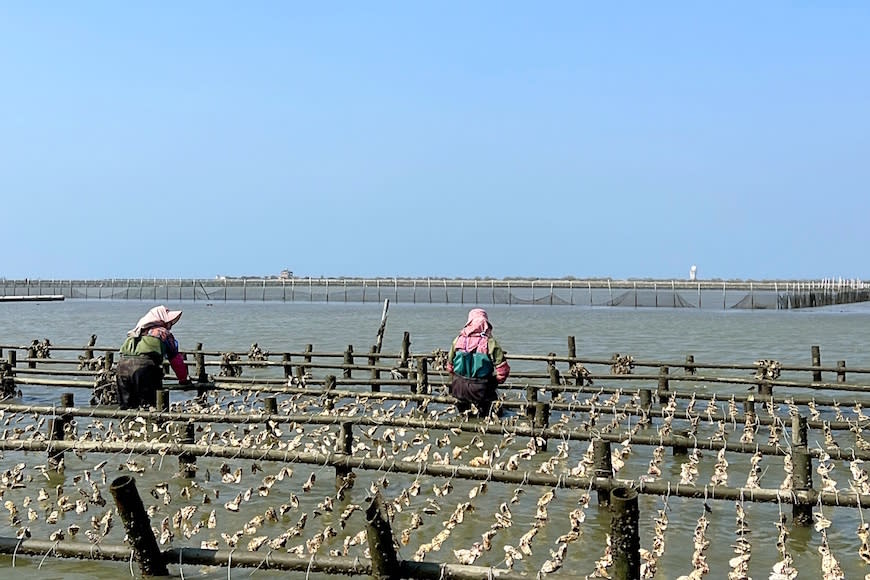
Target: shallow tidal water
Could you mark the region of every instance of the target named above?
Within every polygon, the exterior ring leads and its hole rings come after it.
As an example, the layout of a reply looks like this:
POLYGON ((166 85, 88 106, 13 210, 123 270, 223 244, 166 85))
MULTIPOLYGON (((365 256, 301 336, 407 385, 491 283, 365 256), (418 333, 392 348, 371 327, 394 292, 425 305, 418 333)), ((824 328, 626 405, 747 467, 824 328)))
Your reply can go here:
MULTIPOLYGON (((774 359, 785 365, 809 365, 811 345, 820 345, 823 366, 845 359, 850 367, 870 368, 870 306, 856 305, 812 310, 772 311, 619 308, 568 306, 487 306, 496 336, 508 354, 567 354, 568 336, 575 336, 578 358, 606 359, 616 352, 646 361, 683 361, 690 353, 698 364, 706 362, 751 364, 758 359, 774 359)), ((198 302, 166 302, 167 307, 185 311, 174 331, 184 351, 201 342, 205 350, 246 352, 253 342, 270 352, 299 352, 312 343, 316 352, 341 352, 350 344, 361 360, 374 342, 382 311, 380 304, 198 302)), ((127 331, 154 302, 69 300, 62 302, 0 304, 0 345, 27 345, 34 339, 49 338, 54 345, 83 346, 92 334, 98 334, 96 349, 119 345, 127 331)), ((187 541, 179 532, 171 545, 199 547, 201 539, 221 539, 220 531, 239 529, 249 518, 296 495, 301 503, 297 511, 261 530, 271 538, 294 524, 302 512, 311 512, 334 488, 333 469, 293 465, 294 475, 277 484, 266 498, 255 494, 238 515, 222 507, 240 490, 239 484, 224 484, 218 477, 221 459, 200 459, 200 473, 209 470, 212 480, 201 485, 220 494, 210 506, 199 505, 199 517, 216 508, 219 523, 216 529, 204 529, 187 541), (300 489, 312 472, 318 481, 310 493, 300 489)), ((436 497, 432 487, 446 484, 443 478, 424 478, 419 495, 393 521, 395 535, 408 526, 411 514, 433 498, 444 508, 411 533, 409 544, 400 550, 400 558, 411 559, 417 546, 432 540, 457 504, 471 500, 473 509, 439 550, 428 553, 426 562, 456 562, 453 550, 470 547, 493 522, 493 513, 516 492, 517 485, 490 483, 486 491, 469 500, 469 494, 478 482, 454 480, 449 495, 436 497)), ((702 514, 708 518, 706 560, 710 567, 708 578, 726 578, 735 536, 735 503, 710 499, 706 513, 703 500, 672 498, 667 501, 669 524, 656 578, 673 579, 692 570, 692 535, 702 514)), ((404 331, 410 332, 412 353, 421 354, 448 348, 472 305, 431 305, 391 304, 382 351, 399 352, 404 331)), ((122 563, 17 556, 0 556, 0 578, 116 579, 131 575, 129 566, 122 563)), ((778 558, 776 522, 781 511, 791 520, 791 505, 744 503, 751 548, 750 577, 767 578, 778 558)), ((593 491, 580 538, 569 546, 563 567, 551 577, 578 578, 594 572, 594 561, 602 555, 611 516, 598 508, 593 491)), ((848 578, 864 577, 870 570, 859 558, 856 530, 863 519, 859 509, 825 507, 822 512, 834 522, 827 532, 828 543, 848 578)), ((571 529, 566 519, 585 491, 559 489, 549 508, 550 522, 533 538, 534 556, 515 562, 514 570, 534 577, 558 537, 571 529)), ((511 506, 513 525, 495 535, 492 550, 483 553, 475 565, 504 566, 504 544, 514 545, 534 522, 536 502, 548 489, 525 486, 522 500, 511 506)), ((787 547, 802 578, 821 578, 820 534, 811 529, 792 528, 787 547)), ((168 456, 163 464, 151 466, 135 479, 148 504, 158 501, 145 492, 166 480, 175 503, 162 507, 152 523, 180 508, 183 481, 175 477, 176 459, 168 456)), ((19 502, 43 486, 62 485, 67 494, 77 488, 72 478, 107 457, 90 453, 81 458, 67 452, 66 469, 60 481, 33 481, 26 490, 8 490, 4 498, 19 502)), ((380 484, 383 497, 394 500, 415 477, 388 473, 386 488, 381 474, 361 471, 345 502, 363 505, 372 485, 380 484)), ((261 570, 170 566, 175 578, 279 578, 288 574, 261 570)), ((660 497, 640 496, 641 547, 650 548, 655 514, 666 506, 660 497)), ((653 448, 635 445, 619 478, 636 478, 645 473, 653 448)), ((783 480, 782 459, 773 457, 762 461, 761 487, 776 489, 783 480)), ((23 386, 22 403, 56 404, 58 387, 23 386)), ((741 486, 749 473, 749 455, 729 454, 729 486, 741 486)), ((303 542, 327 525, 338 526, 336 510, 312 520, 291 544, 303 542)), ((46 462, 44 454, 7 452, 0 461, 2 471, 22 461, 30 466, 46 462)), ((256 486, 264 474, 277 472, 281 467, 262 462, 263 472, 251 474, 251 461, 236 461, 246 472, 241 487, 256 486)), ((80 517, 73 513, 52 527, 40 519, 30 525, 34 538, 46 539, 51 531, 80 517)), ((572 467, 588 446, 587 442, 570 441, 564 468, 572 467)), ((716 453, 705 451, 697 481, 709 482, 716 453)), ((661 474, 679 480, 680 464, 667 452, 661 474)), ((108 483, 123 472, 124 458, 111 458, 106 467, 108 483)), ((835 462, 840 489, 849 489, 847 462, 835 462)), ((553 441, 548 450, 532 459, 526 468, 534 469, 557 451, 553 441)), ((546 372, 544 364, 516 360, 513 369, 546 372)), ((17 528, 0 516, 0 536, 14 536, 17 528)), ((107 543, 120 544, 124 534, 118 519, 107 543)), ((364 519, 359 511, 348 519, 348 530, 360 530, 364 519)), ((453 436, 451 446, 471 444, 474 435, 453 436)), ((87 405, 88 391, 75 389, 77 406, 87 405)), ((342 534, 323 548, 341 549, 342 534)), ((518 440, 506 453, 522 449, 527 442, 518 440)), ((708 436, 715 430, 709 424, 700 431, 708 436)), ((106 510, 85 513, 86 521, 106 510)), ((811 446, 821 434, 810 432, 811 446)), ((758 440, 766 443, 766 433, 758 432, 758 440)))

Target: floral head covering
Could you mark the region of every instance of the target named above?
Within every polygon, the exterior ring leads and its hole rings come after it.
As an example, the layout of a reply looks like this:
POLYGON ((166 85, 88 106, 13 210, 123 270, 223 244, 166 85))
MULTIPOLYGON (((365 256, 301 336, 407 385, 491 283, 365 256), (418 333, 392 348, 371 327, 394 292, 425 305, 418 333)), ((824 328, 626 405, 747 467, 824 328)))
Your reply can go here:
POLYGON ((182 311, 170 311, 164 305, 159 305, 149 310, 144 316, 140 318, 135 327, 128 332, 128 336, 132 336, 136 337, 141 336, 143 331, 156 326, 161 326, 169 328, 179 320, 182 315, 182 311))

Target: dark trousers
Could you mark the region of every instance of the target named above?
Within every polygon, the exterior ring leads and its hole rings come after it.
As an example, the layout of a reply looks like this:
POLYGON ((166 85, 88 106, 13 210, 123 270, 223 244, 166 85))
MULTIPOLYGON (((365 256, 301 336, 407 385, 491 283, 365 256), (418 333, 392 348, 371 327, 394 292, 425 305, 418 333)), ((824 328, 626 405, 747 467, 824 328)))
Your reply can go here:
POLYGON ((497 399, 497 382, 495 377, 481 378, 470 378, 455 374, 449 390, 452 396, 458 400, 457 409, 461 412, 467 411, 472 403, 478 408, 478 416, 485 417, 489 415, 492 403, 497 399))
POLYGON ((156 391, 162 387, 163 368, 151 358, 146 356, 121 356, 117 372, 117 383, 118 399, 121 409, 131 409, 150 406, 156 406, 156 391))

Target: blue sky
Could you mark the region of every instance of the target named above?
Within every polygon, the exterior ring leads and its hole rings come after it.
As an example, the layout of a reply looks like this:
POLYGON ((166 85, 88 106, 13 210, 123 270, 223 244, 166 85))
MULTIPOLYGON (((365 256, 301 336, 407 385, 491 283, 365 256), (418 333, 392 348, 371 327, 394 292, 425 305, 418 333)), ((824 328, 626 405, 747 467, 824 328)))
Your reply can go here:
POLYGON ((870 277, 866 259, 870 172, 870 4, 863 2, 464 2, 183 2, 8 2, 0 4, 0 105, 1 277, 68 278, 276 275, 285 266, 302 276, 685 277, 694 263, 700 278, 773 278, 870 277))

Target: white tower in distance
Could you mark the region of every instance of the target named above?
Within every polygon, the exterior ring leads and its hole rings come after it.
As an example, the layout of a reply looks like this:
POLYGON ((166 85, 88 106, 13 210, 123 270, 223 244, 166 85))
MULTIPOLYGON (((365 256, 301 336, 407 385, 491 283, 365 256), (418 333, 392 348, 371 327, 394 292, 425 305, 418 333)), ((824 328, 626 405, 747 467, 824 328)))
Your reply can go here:
POLYGON ((697 267, 696 265, 692 265, 689 272, 689 277, 690 281, 695 281, 696 279, 697 271, 697 267))

